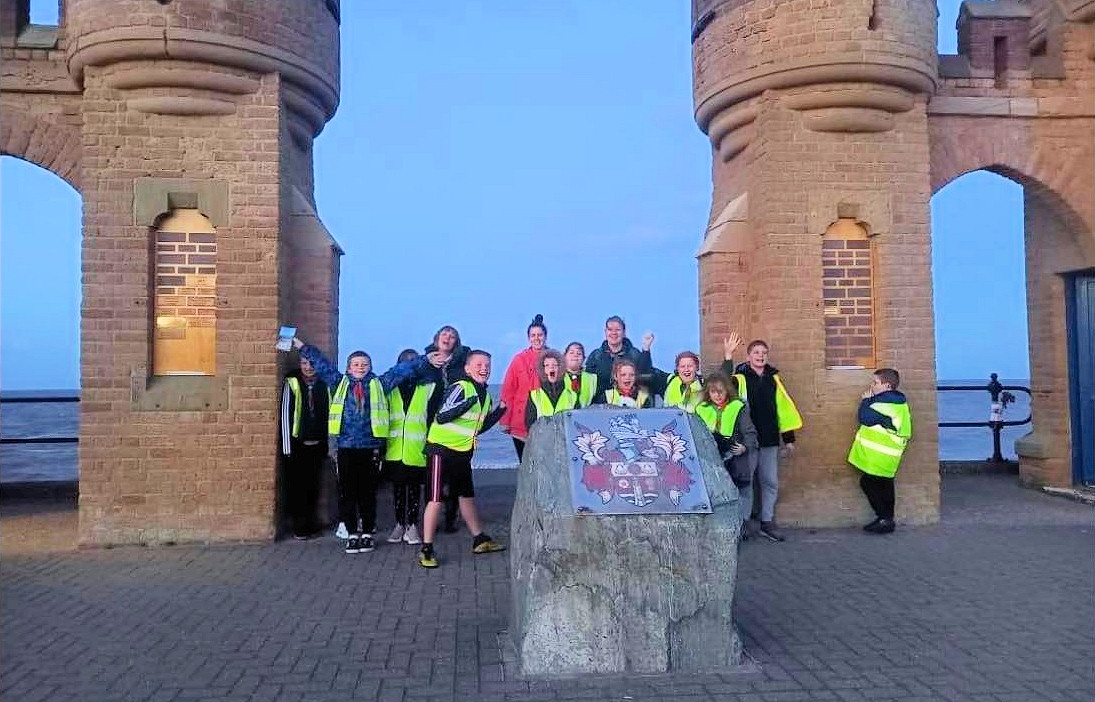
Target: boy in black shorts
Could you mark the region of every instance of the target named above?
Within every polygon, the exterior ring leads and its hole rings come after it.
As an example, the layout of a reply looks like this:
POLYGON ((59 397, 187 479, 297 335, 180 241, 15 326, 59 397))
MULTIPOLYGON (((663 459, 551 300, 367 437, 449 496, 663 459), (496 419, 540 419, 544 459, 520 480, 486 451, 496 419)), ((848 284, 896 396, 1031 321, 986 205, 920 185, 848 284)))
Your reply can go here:
POLYGON ((426 491, 428 500, 423 519, 423 546, 418 557, 419 564, 426 568, 435 568, 439 565, 434 552, 433 541, 442 509, 443 485, 447 484, 451 493, 457 496, 461 515, 473 537, 472 551, 477 554, 503 551, 504 547, 482 532, 474 499, 471 462, 477 436, 492 427, 505 412, 505 402, 492 409, 493 400, 486 390, 492 362, 489 352, 474 350, 468 353, 464 369, 466 378, 451 383, 445 391, 445 399, 428 432, 426 451, 429 460, 426 491))

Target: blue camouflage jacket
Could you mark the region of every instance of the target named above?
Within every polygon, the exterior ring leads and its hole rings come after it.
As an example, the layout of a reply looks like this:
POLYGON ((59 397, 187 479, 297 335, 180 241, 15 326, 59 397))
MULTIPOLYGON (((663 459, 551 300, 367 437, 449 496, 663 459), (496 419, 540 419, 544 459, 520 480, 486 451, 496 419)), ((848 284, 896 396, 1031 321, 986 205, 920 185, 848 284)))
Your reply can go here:
MULTIPOLYGON (((350 377, 350 386, 343 414, 340 433, 337 439, 337 448, 378 448, 383 446, 384 439, 374 437, 372 431, 369 395, 369 383, 376 375, 372 371, 360 380, 356 380, 350 377), (363 401, 359 405, 354 399, 354 385, 362 385, 363 401)), ((344 375, 314 346, 306 345, 300 349, 301 355, 309 361, 332 394, 336 390, 344 375)), ((424 356, 394 366, 379 377, 386 395, 394 387, 406 380, 420 375, 428 364, 424 356)))

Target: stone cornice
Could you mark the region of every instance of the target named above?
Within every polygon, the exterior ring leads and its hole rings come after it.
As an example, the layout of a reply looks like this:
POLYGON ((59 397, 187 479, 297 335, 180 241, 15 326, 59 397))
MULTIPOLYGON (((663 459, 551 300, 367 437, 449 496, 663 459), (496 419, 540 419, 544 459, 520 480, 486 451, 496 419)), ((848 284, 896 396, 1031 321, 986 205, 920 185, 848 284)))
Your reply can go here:
MULTIPOLYGON (((147 59, 175 59, 238 68, 259 73, 277 73, 307 98, 298 101, 312 104, 304 119, 316 134, 337 108, 339 96, 336 76, 330 76, 318 65, 292 53, 248 39, 205 31, 171 27, 125 27, 90 33, 76 38, 68 53, 68 69, 74 80, 81 85, 85 66, 103 66, 127 61, 147 59)), ((238 94, 244 84, 218 72, 194 70, 155 70, 121 78, 122 82, 136 80, 144 87, 191 87, 238 94), (152 85, 157 78, 166 81, 159 86, 152 85)))
POLYGON ((823 63, 806 63, 799 65, 783 64, 774 68, 768 67, 736 75, 712 90, 695 107, 695 119, 705 134, 715 116, 736 104, 767 90, 782 89, 825 83, 872 83, 897 87, 916 93, 934 93, 936 78, 918 63, 914 66, 879 61, 865 62, 861 56, 856 60, 843 61, 829 59, 823 63))

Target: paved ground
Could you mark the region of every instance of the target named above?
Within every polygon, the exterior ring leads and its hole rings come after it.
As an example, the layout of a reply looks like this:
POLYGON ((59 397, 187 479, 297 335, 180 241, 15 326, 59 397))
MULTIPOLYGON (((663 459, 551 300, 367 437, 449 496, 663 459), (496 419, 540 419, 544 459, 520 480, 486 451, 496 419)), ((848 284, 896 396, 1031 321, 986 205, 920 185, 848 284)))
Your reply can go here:
MULTIPOLYGON (((438 540, 444 567, 427 573, 413 564, 413 548, 384 545, 371 555, 345 556, 331 539, 261 545, 110 550, 28 556, 4 555, 0 576, 0 699, 5 700, 422 700, 733 700, 741 702, 932 700, 1003 702, 1046 700, 1089 702, 1095 697, 1094 514, 1089 506, 1018 489, 1012 476, 946 476, 942 524, 900 531, 891 537, 873 537, 851 530, 796 531, 786 544, 748 543, 742 548, 736 617, 754 665, 741 672, 696 676, 636 676, 547 683, 515 680, 503 643, 509 599, 506 555, 471 556, 466 535, 438 540)), ((490 531, 502 538, 513 490, 506 475, 480 490, 490 531)), ((0 530, 8 537, 10 506, 5 505, 0 530)))

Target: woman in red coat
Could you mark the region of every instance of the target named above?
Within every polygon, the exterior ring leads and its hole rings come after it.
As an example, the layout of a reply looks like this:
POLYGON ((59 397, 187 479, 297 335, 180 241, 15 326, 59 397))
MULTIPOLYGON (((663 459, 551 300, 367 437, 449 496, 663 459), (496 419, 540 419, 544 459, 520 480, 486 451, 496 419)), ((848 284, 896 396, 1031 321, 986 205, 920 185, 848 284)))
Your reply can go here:
POLYGON ((528 431, 525 421, 525 413, 528 397, 532 390, 539 387, 538 362, 546 344, 547 331, 542 315, 537 314, 526 330, 530 347, 520 352, 514 357, 506 371, 501 390, 500 399, 508 407, 500 421, 503 430, 512 436, 519 461, 521 460, 528 431))

